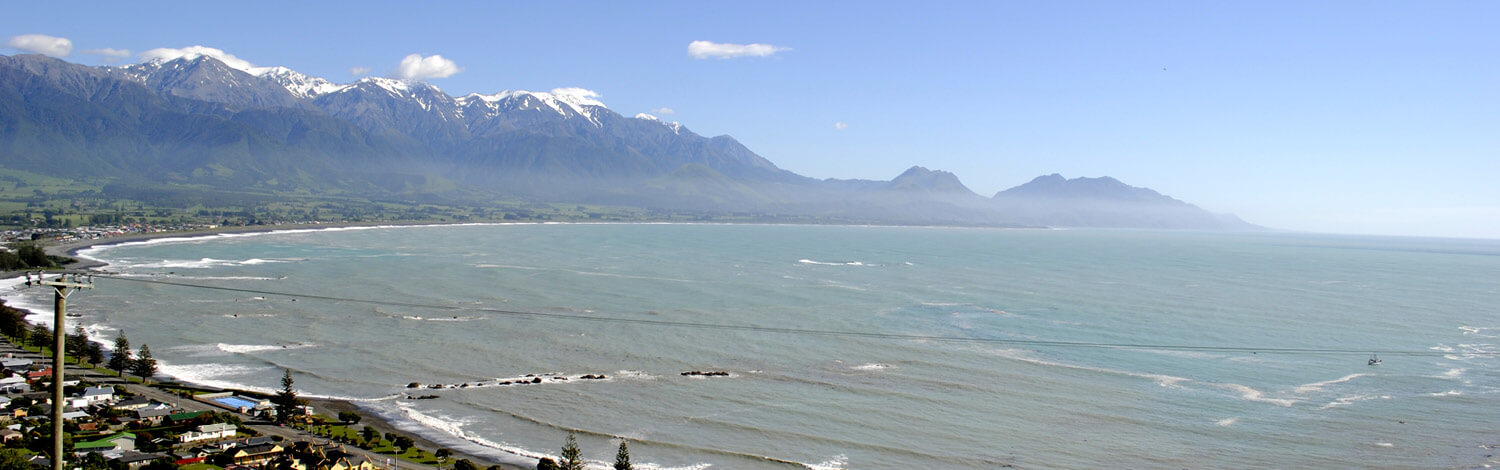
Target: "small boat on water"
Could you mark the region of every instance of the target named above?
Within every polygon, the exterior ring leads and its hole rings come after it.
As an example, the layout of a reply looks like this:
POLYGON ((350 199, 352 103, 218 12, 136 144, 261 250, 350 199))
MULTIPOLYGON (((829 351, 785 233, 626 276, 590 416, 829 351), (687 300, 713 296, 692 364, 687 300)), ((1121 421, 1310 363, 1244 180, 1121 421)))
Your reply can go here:
POLYGON ((1372 355, 1368 361, 1369 365, 1373 366, 1382 364, 1382 360, 1376 355, 1372 355))

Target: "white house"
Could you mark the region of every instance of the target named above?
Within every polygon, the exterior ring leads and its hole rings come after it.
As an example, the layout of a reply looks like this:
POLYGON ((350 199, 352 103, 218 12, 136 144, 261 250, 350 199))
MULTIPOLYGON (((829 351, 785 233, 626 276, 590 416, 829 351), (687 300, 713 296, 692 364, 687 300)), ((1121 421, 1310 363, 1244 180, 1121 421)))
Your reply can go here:
POLYGON ((115 391, 113 387, 104 387, 89 387, 84 390, 80 397, 86 400, 89 404, 104 403, 111 402, 114 398, 115 391))
POLYGON ((188 431, 179 436, 179 441, 186 443, 200 441, 232 438, 236 435, 237 427, 231 424, 225 423, 199 425, 197 431, 188 431))

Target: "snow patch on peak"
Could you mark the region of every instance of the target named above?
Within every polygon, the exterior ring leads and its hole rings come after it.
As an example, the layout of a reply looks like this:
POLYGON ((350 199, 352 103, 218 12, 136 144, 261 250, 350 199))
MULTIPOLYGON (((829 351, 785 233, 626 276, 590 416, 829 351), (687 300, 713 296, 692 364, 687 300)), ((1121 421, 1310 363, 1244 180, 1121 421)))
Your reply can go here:
POLYGON ((586 119, 596 126, 603 126, 592 107, 607 108, 604 104, 596 99, 600 95, 590 90, 579 88, 556 88, 549 92, 535 92, 523 90, 509 90, 491 94, 472 93, 454 100, 460 106, 469 106, 479 101, 494 110, 503 105, 516 109, 539 109, 543 107, 549 108, 563 116, 577 115, 586 119))
POLYGON ((366 77, 357 81, 355 85, 366 83, 379 87, 396 96, 405 96, 410 94, 412 90, 412 82, 408 81, 381 77, 366 77))
POLYGON ((220 49, 202 46, 192 46, 178 49, 170 48, 159 48, 146 51, 139 56, 148 63, 160 63, 182 58, 190 60, 205 56, 214 58, 232 68, 247 72, 256 67, 248 61, 239 58, 220 49))
POLYGON ((259 67, 251 69, 248 73, 280 85, 299 98, 308 99, 341 90, 346 87, 319 77, 309 76, 285 67, 277 66, 273 67, 259 67))
POLYGON ((656 122, 671 129, 674 134, 681 134, 683 127, 681 123, 676 121, 670 122, 666 122, 651 114, 645 113, 639 113, 633 118, 656 122))

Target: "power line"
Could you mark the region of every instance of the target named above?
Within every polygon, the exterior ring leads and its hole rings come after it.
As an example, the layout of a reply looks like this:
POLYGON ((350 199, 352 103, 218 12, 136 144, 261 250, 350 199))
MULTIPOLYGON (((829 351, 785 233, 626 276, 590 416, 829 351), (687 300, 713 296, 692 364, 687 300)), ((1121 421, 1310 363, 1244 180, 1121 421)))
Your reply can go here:
MULTIPOLYGON (((995 344, 1035 347, 1063 347, 1109 349, 1256 353, 1295 354, 1380 354, 1398 356, 1442 356, 1454 353, 1437 351, 1389 350, 1368 350, 1319 348, 1254 347, 1171 344, 1086 342, 907 334, 794 328, 613 317, 477 307, 366 299, 244 288, 204 285, 179 282, 104 275, 94 275, 99 278, 149 284, 263 295, 422 309, 481 312, 512 316, 666 327, 805 335, 900 340, 995 344)), ((1500 355, 1496 352, 1465 352, 1470 355, 1491 356, 1500 355)))

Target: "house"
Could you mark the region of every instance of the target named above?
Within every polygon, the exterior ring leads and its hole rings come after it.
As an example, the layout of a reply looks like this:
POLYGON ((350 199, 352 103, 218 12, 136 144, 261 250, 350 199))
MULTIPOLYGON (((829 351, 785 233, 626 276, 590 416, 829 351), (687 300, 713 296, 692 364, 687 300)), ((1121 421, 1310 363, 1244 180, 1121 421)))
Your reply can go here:
POLYGON ((199 425, 196 431, 188 431, 178 436, 178 440, 183 443, 232 438, 237 434, 237 427, 231 424, 225 423, 216 423, 212 424, 199 425))
POLYGON ((136 396, 121 400, 112 405, 111 408, 123 411, 132 411, 141 409, 151 404, 151 401, 143 397, 136 396))
POLYGON ((7 443, 11 442, 13 440, 22 438, 24 434, 16 430, 4 429, 0 431, 0 444, 7 443))
POLYGON ((136 470, 146 465, 155 460, 166 457, 166 454, 156 453, 144 453, 132 451, 124 451, 120 456, 110 459, 126 465, 129 470, 136 470))
POLYGON ((126 432, 116 434, 92 441, 77 443, 74 446, 75 453, 86 453, 94 451, 103 452, 109 450, 119 450, 123 451, 135 449, 135 445, 136 435, 126 432))
POLYGON ((89 405, 100 403, 106 403, 114 400, 115 391, 113 387, 100 386, 102 387, 87 387, 79 397, 86 400, 89 405))
POLYGON ((29 359, 9 357, 5 358, 0 358, 0 368, 15 371, 25 371, 29 369, 33 363, 33 361, 29 359))
POLYGON ((91 415, 85 411, 79 410, 75 410, 69 411, 65 408, 61 418, 65 421, 69 421, 81 419, 86 418, 91 418, 91 415))
POLYGON ((236 465, 258 465, 269 461, 282 454, 284 449, 279 445, 272 443, 249 446, 238 446, 225 451, 231 458, 236 465))
POLYGON ((374 462, 345 450, 342 445, 333 445, 319 446, 313 443, 305 441, 296 442, 280 457, 273 462, 279 469, 283 466, 298 470, 372 470, 377 467, 374 462))
POLYGON ((172 408, 164 404, 158 404, 140 408, 135 410, 136 417, 141 421, 145 422, 151 425, 158 425, 162 423, 166 417, 172 414, 172 408))
POLYGON ((0 378, 0 393, 13 394, 30 392, 30 386, 24 376, 17 375, 8 377, 0 378))
POLYGON ((34 371, 27 372, 26 376, 28 381, 32 381, 50 377, 52 376, 53 370, 51 367, 48 367, 43 369, 34 371))

